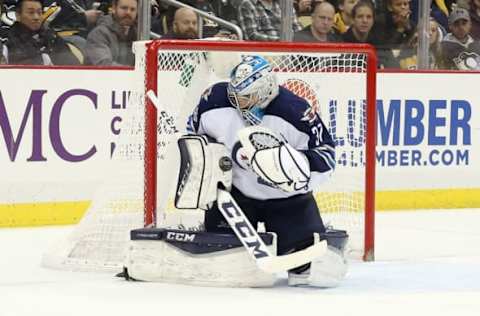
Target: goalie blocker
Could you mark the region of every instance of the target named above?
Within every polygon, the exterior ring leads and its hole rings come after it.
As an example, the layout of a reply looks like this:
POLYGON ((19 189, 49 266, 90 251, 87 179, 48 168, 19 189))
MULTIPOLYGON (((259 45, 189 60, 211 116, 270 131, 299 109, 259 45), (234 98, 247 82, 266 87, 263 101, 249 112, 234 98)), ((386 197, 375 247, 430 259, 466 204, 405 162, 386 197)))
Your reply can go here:
MULTIPOLYGON (((132 231, 125 264, 125 277, 137 280, 168 282, 210 286, 255 287, 272 286, 275 280, 275 272, 289 270, 311 261, 310 271, 321 270, 332 271, 331 267, 324 267, 344 259, 336 253, 343 251, 347 238, 346 232, 329 230, 316 238, 316 243, 304 250, 281 256, 276 256, 276 237, 274 233, 258 234, 237 205, 236 216, 231 216, 232 210, 222 210, 222 213, 237 236, 229 234, 162 229, 141 229, 132 231), (321 257, 320 264, 315 264, 315 259, 321 257), (338 249, 332 253, 331 247, 338 249)), ((221 189, 215 194, 215 190, 219 184, 223 188, 231 188, 231 162, 223 145, 209 142, 205 136, 191 135, 180 138, 179 145, 182 159, 175 201, 178 208, 206 208, 220 196, 219 204, 223 204, 222 200, 229 199, 236 205, 234 200, 228 192, 221 189)), ((311 280, 318 281, 309 274, 298 275, 289 285, 316 285, 334 286, 339 273, 333 266, 333 279, 329 273, 320 277, 321 283, 312 284, 311 280)))

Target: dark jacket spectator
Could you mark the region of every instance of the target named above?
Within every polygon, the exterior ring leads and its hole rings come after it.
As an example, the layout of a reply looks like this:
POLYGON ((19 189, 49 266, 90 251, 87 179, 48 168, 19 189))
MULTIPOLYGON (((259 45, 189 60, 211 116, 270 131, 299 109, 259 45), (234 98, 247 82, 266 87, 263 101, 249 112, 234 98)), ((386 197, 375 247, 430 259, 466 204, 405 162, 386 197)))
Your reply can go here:
POLYGON ((175 10, 174 6, 170 6, 165 3, 159 0, 158 3, 152 2, 153 9, 153 13, 151 19, 151 31, 161 36, 167 34, 170 30, 170 26, 172 23, 175 10))
POLYGON ((86 50, 88 62, 94 65, 125 65, 134 66, 134 56, 132 50, 132 44, 136 39, 136 32, 137 0, 118 0, 114 2, 111 15, 104 16, 100 19, 98 24, 89 34, 87 38, 87 43, 86 50))
POLYGON ((79 35, 86 38, 88 32, 96 25, 98 18, 102 15, 102 11, 93 8, 95 0, 48 0, 44 2, 45 7, 54 4, 55 4, 61 8, 60 12, 55 17, 49 24, 49 27, 58 32, 65 32, 61 35, 79 35))
MULTIPOLYGON (((238 25, 237 16, 237 8, 232 5, 233 0, 182 0, 181 2, 212 15, 223 19, 236 25, 238 25)), ((152 31, 160 35, 168 34, 168 38, 173 38, 172 25, 173 25, 174 17, 177 8, 173 6, 165 7, 165 4, 161 1, 159 1, 159 14, 152 18, 152 31)), ((217 36, 219 32, 225 33, 231 33, 231 31, 224 28, 211 20, 203 19, 203 23, 202 38, 212 37, 217 36)))
POLYGON ((64 40, 58 36, 55 32, 42 26, 41 22, 42 10, 42 3, 38 0, 22 0, 16 8, 18 22, 15 22, 10 29, 7 43, 8 49, 8 59, 10 64, 50 65, 64 65, 79 64, 79 61, 72 52, 64 40))
MULTIPOLYGON (((448 16, 449 12, 445 0, 432 0, 431 2, 430 15, 435 21, 445 29, 447 29, 448 25, 448 16)), ((412 16, 411 20, 415 26, 418 22, 418 16, 419 6, 422 0, 412 0, 410 6, 411 6, 412 16)))
MULTIPOLYGON (((181 1, 196 8, 203 11, 215 16, 219 17, 231 23, 238 24, 237 19, 237 10, 231 5, 230 1, 226 0, 185 0, 181 1)), ((214 37, 221 31, 228 32, 224 29, 215 22, 211 20, 205 19, 203 21, 203 31, 202 38, 214 37)))
POLYGON ((381 38, 382 42, 388 47, 395 49, 399 49, 402 45, 407 44, 415 32, 415 28, 411 18, 410 0, 386 0, 386 10, 383 15, 378 17, 376 21, 377 28, 382 31, 383 36, 381 38))

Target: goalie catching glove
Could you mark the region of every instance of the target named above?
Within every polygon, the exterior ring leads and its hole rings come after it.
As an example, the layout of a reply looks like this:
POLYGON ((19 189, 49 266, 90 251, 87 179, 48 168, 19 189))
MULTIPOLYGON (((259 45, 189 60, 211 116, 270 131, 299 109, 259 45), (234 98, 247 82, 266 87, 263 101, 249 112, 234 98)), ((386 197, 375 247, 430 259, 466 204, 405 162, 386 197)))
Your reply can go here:
POLYGON ((251 126, 240 130, 237 135, 242 146, 242 153, 248 160, 249 165, 254 172, 264 181, 270 185, 286 192, 303 191, 307 191, 310 178, 310 165, 305 155, 294 148, 275 134, 274 132, 267 128, 259 126, 251 126))

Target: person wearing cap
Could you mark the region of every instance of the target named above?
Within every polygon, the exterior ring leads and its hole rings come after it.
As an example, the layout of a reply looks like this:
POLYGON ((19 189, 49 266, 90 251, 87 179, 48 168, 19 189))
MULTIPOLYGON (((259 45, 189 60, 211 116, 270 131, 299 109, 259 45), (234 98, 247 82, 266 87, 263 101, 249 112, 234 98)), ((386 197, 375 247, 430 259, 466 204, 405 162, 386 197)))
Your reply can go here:
POLYGON ((442 67, 446 69, 461 70, 480 70, 480 42, 474 40, 470 33, 472 27, 469 12, 465 9, 456 7, 451 13, 448 20, 450 33, 447 34, 443 40, 441 45, 442 53, 442 67))

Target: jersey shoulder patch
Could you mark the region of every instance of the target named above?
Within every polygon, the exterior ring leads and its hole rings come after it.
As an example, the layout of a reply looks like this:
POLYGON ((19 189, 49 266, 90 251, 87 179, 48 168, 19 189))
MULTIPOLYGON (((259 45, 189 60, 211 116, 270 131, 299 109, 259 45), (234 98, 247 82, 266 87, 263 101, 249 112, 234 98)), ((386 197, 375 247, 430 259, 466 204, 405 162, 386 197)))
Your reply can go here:
POLYGON ((208 87, 203 93, 202 92, 201 99, 204 101, 208 101, 209 96, 211 95, 213 86, 208 87))
POLYGON ((199 101, 200 112, 203 112, 213 108, 228 107, 232 106, 228 98, 227 91, 227 82, 221 82, 213 85, 206 89, 202 94, 199 101))
POLYGON ((200 95, 198 104, 193 111, 193 112, 188 119, 187 124, 187 132, 198 132, 199 124, 201 116, 206 112, 217 109, 222 108, 229 107, 233 107, 230 102, 228 98, 227 91, 228 82, 221 82, 213 85, 209 87, 200 95))

